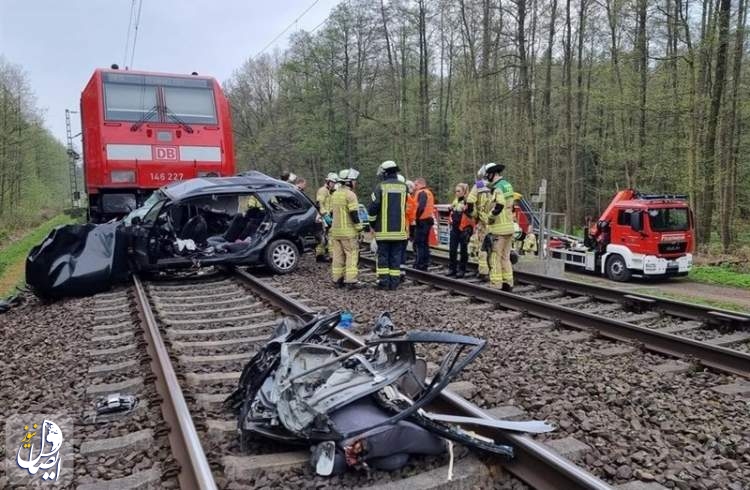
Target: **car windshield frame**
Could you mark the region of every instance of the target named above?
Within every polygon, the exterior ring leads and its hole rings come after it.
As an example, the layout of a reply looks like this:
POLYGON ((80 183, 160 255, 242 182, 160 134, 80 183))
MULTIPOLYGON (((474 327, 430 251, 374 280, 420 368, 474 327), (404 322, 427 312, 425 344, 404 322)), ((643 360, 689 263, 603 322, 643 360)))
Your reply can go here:
POLYGON ((690 230, 690 215, 687 207, 666 207, 662 208, 650 208, 646 213, 648 216, 650 230, 656 232, 682 232, 690 230))
POLYGON ((151 209, 161 201, 170 199, 160 190, 156 190, 147 198, 141 206, 135 209, 123 218, 123 222, 128 225, 131 225, 133 218, 138 217, 143 221, 145 217, 151 209))

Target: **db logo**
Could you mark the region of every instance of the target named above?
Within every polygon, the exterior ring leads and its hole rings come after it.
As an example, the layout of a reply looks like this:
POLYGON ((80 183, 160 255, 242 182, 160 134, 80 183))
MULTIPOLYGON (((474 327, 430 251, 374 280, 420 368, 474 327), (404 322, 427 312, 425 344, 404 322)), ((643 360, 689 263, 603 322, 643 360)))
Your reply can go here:
POLYGON ((155 160, 178 160, 178 152, 176 147, 158 146, 154 147, 155 151, 155 160))

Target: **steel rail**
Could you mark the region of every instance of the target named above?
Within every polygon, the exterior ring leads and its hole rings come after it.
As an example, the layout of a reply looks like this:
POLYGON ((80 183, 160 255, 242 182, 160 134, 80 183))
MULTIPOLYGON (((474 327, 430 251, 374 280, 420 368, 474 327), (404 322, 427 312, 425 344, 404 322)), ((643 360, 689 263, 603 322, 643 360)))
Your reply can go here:
MULTIPOLYGON (((750 329, 750 315, 738 312, 649 295, 621 290, 577 281, 521 271, 514 271, 514 278, 517 282, 556 289, 564 292, 588 296, 597 299, 634 305, 658 310, 670 315, 688 319, 698 320, 711 323, 734 323, 750 329)), ((431 259, 444 265, 448 264, 448 258, 442 255, 432 254, 431 259)), ((470 263, 471 269, 476 269, 476 263, 470 263)))
MULTIPOLYGON (((402 266, 407 276, 417 281, 426 283, 500 305, 514 310, 521 311, 577 329, 589 329, 594 330, 604 337, 620 341, 636 341, 648 350, 676 357, 693 359, 703 365, 711 368, 745 377, 750 377, 750 354, 737 351, 687 338, 584 312, 575 309, 538 300, 480 285, 402 266)), ((360 257, 360 261, 374 266, 374 259, 367 257, 360 257)))
MULTIPOLYGON (((515 450, 515 457, 511 462, 497 462, 517 477, 533 487, 541 490, 576 489, 604 490, 613 488, 604 482, 528 436, 501 430, 484 427, 480 428, 472 427, 473 431, 513 446, 515 450)), ((235 268, 235 272, 252 291, 286 313, 303 317, 308 317, 315 314, 314 310, 274 288, 264 283, 245 271, 235 268)), ((441 394, 437 402, 449 409, 455 414, 466 415, 491 420, 492 418, 476 405, 446 389, 441 394)), ((361 339, 347 330, 336 328, 336 333, 356 346, 365 345, 361 339)))
POLYGON ((161 407, 163 416, 170 427, 169 438, 173 455, 180 466, 179 480, 181 488, 212 490, 217 488, 211 470, 181 389, 153 312, 143 285, 138 276, 134 275, 133 280, 138 308, 143 324, 152 369, 156 377, 155 386, 163 401, 161 407))

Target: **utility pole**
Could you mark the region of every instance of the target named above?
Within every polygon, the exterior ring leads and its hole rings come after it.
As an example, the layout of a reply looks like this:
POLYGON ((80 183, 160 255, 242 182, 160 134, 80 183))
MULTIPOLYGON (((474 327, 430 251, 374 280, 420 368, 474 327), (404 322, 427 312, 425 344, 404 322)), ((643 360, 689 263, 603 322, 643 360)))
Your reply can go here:
POLYGON ((67 154, 69 158, 69 174, 70 186, 71 208, 76 209, 80 207, 80 193, 78 189, 77 168, 76 161, 81 159, 81 157, 75 150, 73 146, 73 138, 70 115, 78 112, 67 109, 65 110, 66 122, 67 148, 67 154))

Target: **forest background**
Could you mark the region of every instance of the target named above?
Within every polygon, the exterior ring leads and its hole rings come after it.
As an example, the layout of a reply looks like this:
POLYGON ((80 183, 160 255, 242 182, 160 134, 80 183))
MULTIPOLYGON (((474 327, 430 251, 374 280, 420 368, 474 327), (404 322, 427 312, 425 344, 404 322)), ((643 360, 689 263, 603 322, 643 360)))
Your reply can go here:
MULTIPOLYGON (((233 109, 236 154, 240 169, 254 168, 276 175, 287 169, 308 179, 312 193, 328 172, 351 166, 362 172, 360 197, 368 195, 379 162, 393 158, 409 178, 425 176, 440 201, 446 202, 455 182, 473 182, 480 164, 494 160, 507 164, 506 176, 518 191, 528 196, 537 190, 542 178, 549 181, 548 209, 564 213, 566 228, 583 225, 586 216, 596 217, 617 190, 628 186, 649 192, 688 194, 695 212, 700 243, 712 241, 726 251, 748 248, 750 223, 750 82, 747 71, 747 0, 348 0, 339 4, 324 22, 310 32, 295 32, 286 49, 249 58, 224 85, 233 109)), ((0 240, 12 230, 50 216, 70 203, 66 149, 47 131, 22 68, 0 58, 0 240)))

